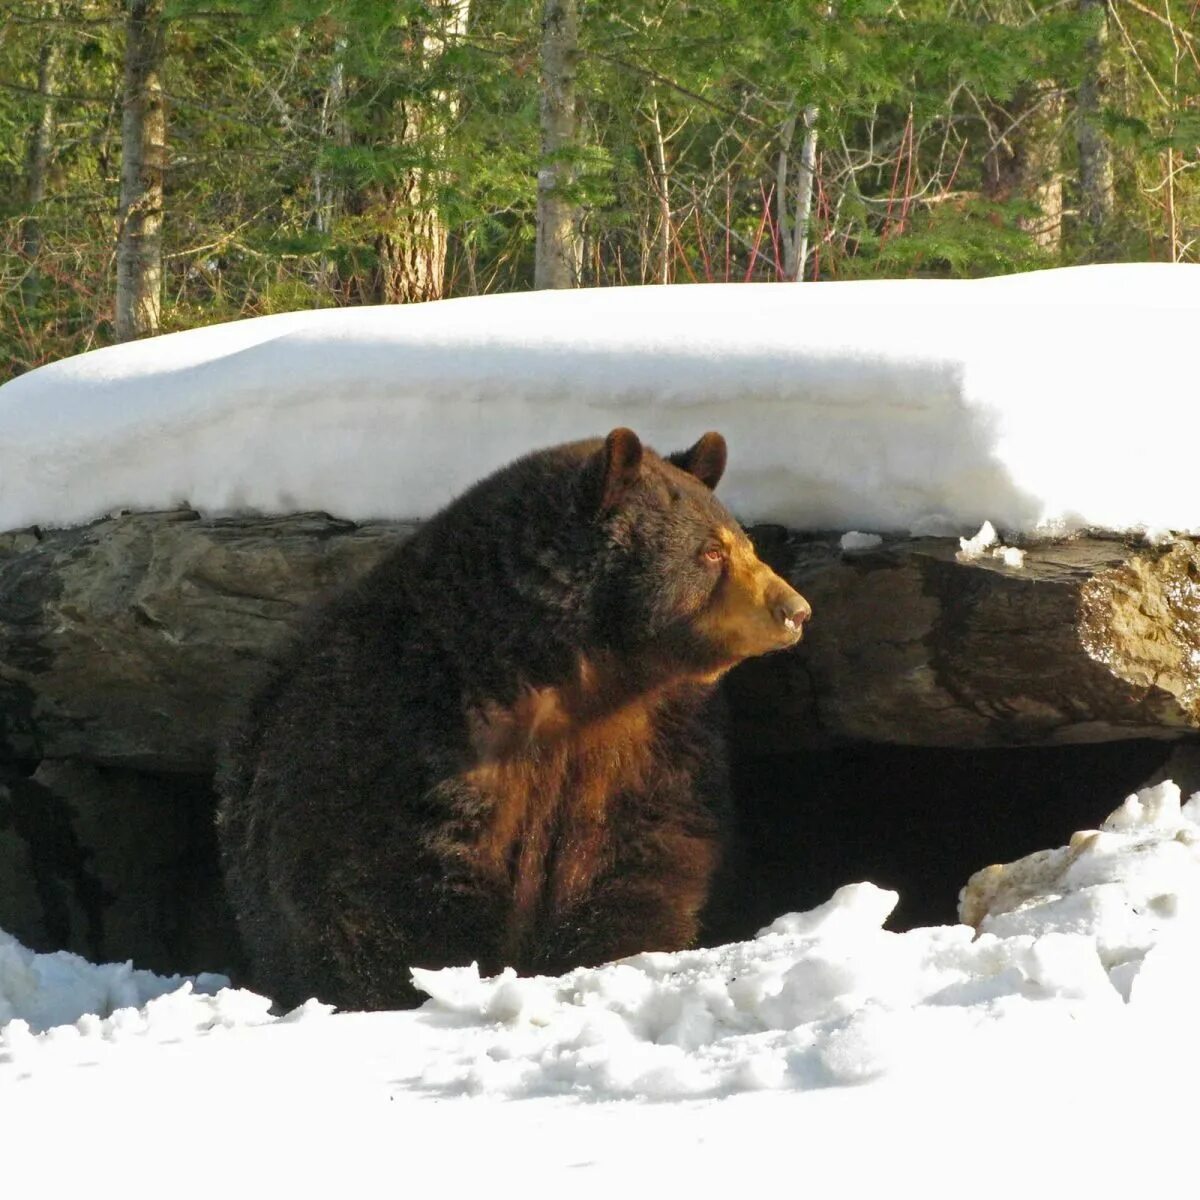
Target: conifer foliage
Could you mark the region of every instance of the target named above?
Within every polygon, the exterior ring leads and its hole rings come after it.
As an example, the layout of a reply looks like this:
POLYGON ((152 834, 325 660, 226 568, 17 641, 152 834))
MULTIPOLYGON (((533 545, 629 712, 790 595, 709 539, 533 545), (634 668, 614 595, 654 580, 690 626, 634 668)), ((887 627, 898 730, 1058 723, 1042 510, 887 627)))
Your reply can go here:
POLYGON ((54 358, 129 337, 300 307, 403 302, 548 286, 984 274, 1102 259, 1200 260, 1200 8, 1188 0, 810 0, 227 0, 13 0, 0 14, 0 380, 54 358))

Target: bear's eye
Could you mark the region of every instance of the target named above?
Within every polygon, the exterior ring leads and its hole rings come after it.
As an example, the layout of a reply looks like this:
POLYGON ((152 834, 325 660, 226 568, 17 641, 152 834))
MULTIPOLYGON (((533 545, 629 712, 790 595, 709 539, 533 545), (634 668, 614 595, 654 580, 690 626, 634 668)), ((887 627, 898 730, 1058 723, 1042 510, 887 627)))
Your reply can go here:
POLYGON ((707 564, 714 565, 719 565, 725 560, 725 551, 720 545, 710 545, 703 550, 702 554, 702 558, 707 564))

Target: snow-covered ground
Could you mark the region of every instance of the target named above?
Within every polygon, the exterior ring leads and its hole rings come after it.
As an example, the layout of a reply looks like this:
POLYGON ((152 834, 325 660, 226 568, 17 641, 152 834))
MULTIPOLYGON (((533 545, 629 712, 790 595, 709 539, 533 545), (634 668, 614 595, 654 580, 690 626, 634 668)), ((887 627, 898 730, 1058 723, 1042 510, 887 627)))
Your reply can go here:
MULTIPOLYGON (((1007 868, 982 871, 963 893, 964 925, 894 934, 881 928, 895 897, 865 882, 843 888, 817 911, 782 917, 751 942, 712 950, 644 956, 555 979, 480 979, 468 968, 422 976, 432 1000, 416 1013, 333 1014, 316 1001, 278 1020, 265 1001, 208 975, 190 983, 63 955, 39 956, 0 936, 0 1189, 6 1195, 329 1195, 724 1196, 793 1192, 810 1196, 1176 1195, 1195 1185, 1191 1092, 1200 1062, 1194 1012, 1200 992, 1200 805, 1164 784, 1129 801, 1099 829, 1007 868)), ((189 504, 204 511, 325 509, 346 517, 424 517, 486 471, 533 447, 626 424, 666 451, 713 427, 728 434, 733 459, 723 491, 743 517, 847 532, 846 551, 869 548, 877 531, 974 533, 989 518, 1003 534, 1084 526, 1200 531, 1200 494, 1191 460, 1200 441, 1200 406, 1190 349, 1200 325, 1200 266, 1107 266, 978 281, 622 289, 286 315, 213 327, 94 353, 41 369, 0 388, 0 528, 84 522, 112 510, 189 504)), ((963 551, 996 552, 990 530, 963 551)))
POLYGON ((1200 390, 1192 350, 1200 323, 1200 265, 1145 264, 1094 266, 972 281, 911 280, 779 285, 700 285, 514 294, 429 304, 295 313, 221 325, 99 351, 41 368, 0 388, 0 529, 87 521, 111 510, 189 504, 203 511, 323 509, 348 518, 427 516, 488 471, 535 447, 628 425, 661 450, 683 447, 709 427, 726 433, 732 454, 722 493, 742 517, 818 529, 974 533, 986 518, 1004 532, 1077 527, 1200 529, 1200 489, 1193 487, 1193 447, 1200 443, 1200 390))
POLYGON ((150 977, 0 943, 0 1013, 12 1017, 0 1033, 0 1175, 103 1196, 151 1187, 177 1195, 265 1194, 379 1194, 437 1187, 441 1195, 547 1195, 753 1194, 960 1196, 1182 1194, 1194 1181, 1194 1117, 1189 1097, 1200 1053, 1192 1034, 1200 957, 1200 794, 1181 807, 1178 788, 1168 782, 1132 797, 1097 830, 1077 834, 1070 846, 979 873, 964 891, 963 912, 978 924, 889 932, 881 928, 896 898, 868 883, 846 886, 815 911, 782 917, 748 943, 676 954, 648 954, 555 979, 481 978, 469 967, 420 975, 432 999, 418 1012, 334 1015, 315 1001, 276 1021, 263 998, 233 990, 164 989, 150 977))

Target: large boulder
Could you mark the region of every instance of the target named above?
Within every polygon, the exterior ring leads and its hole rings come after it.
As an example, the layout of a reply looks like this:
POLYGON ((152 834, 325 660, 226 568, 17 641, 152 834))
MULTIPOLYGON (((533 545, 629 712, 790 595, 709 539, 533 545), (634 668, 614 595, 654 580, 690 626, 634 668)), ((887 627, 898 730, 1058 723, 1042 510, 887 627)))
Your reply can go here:
POLYGON ((764 556, 812 601, 814 617, 804 645, 795 654, 747 662, 729 681, 738 733, 761 751, 829 746, 851 742, 957 747, 1070 745, 1133 738, 1175 738, 1200 728, 1200 551, 1190 539, 1163 546, 1117 537, 1082 537, 1030 544, 1019 567, 992 553, 966 556, 955 538, 889 539, 865 551, 843 551, 838 540, 759 530, 764 556))
POLYGON ((369 568, 409 527, 394 525, 361 525, 314 513, 280 518, 202 520, 190 510, 122 515, 81 528, 0 536, 0 757, 21 760, 68 758, 145 770, 210 772, 229 705, 254 677, 266 653, 290 629, 306 605, 369 568))
MULTIPOLYGON (((955 539, 890 539, 867 551, 843 551, 839 541, 762 527, 753 531, 763 556, 812 600, 816 617, 799 649, 745 664, 729 680, 736 737, 757 754, 855 743, 969 747, 1074 744, 1135 737, 1174 738, 1200 727, 1200 550, 1188 539, 1161 547, 1119 538, 1082 537, 1030 546, 1020 568, 988 555, 967 559, 955 539)), ((184 511, 119 515, 82 528, 0 536, 0 757, 15 761, 69 759, 142 770, 208 772, 230 709, 308 604, 366 570, 413 527, 391 523, 358 524, 321 514, 212 520, 184 511)))

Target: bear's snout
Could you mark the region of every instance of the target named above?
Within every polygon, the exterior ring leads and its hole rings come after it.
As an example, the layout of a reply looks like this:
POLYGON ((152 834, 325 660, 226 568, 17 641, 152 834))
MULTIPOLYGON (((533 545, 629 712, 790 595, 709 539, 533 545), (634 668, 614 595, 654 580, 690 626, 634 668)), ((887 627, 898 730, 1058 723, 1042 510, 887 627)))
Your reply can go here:
POLYGON ((780 623, 788 633, 794 634, 797 639, 802 635, 802 627, 812 614, 811 606, 800 594, 787 587, 787 590, 773 598, 772 611, 776 621, 780 623))

